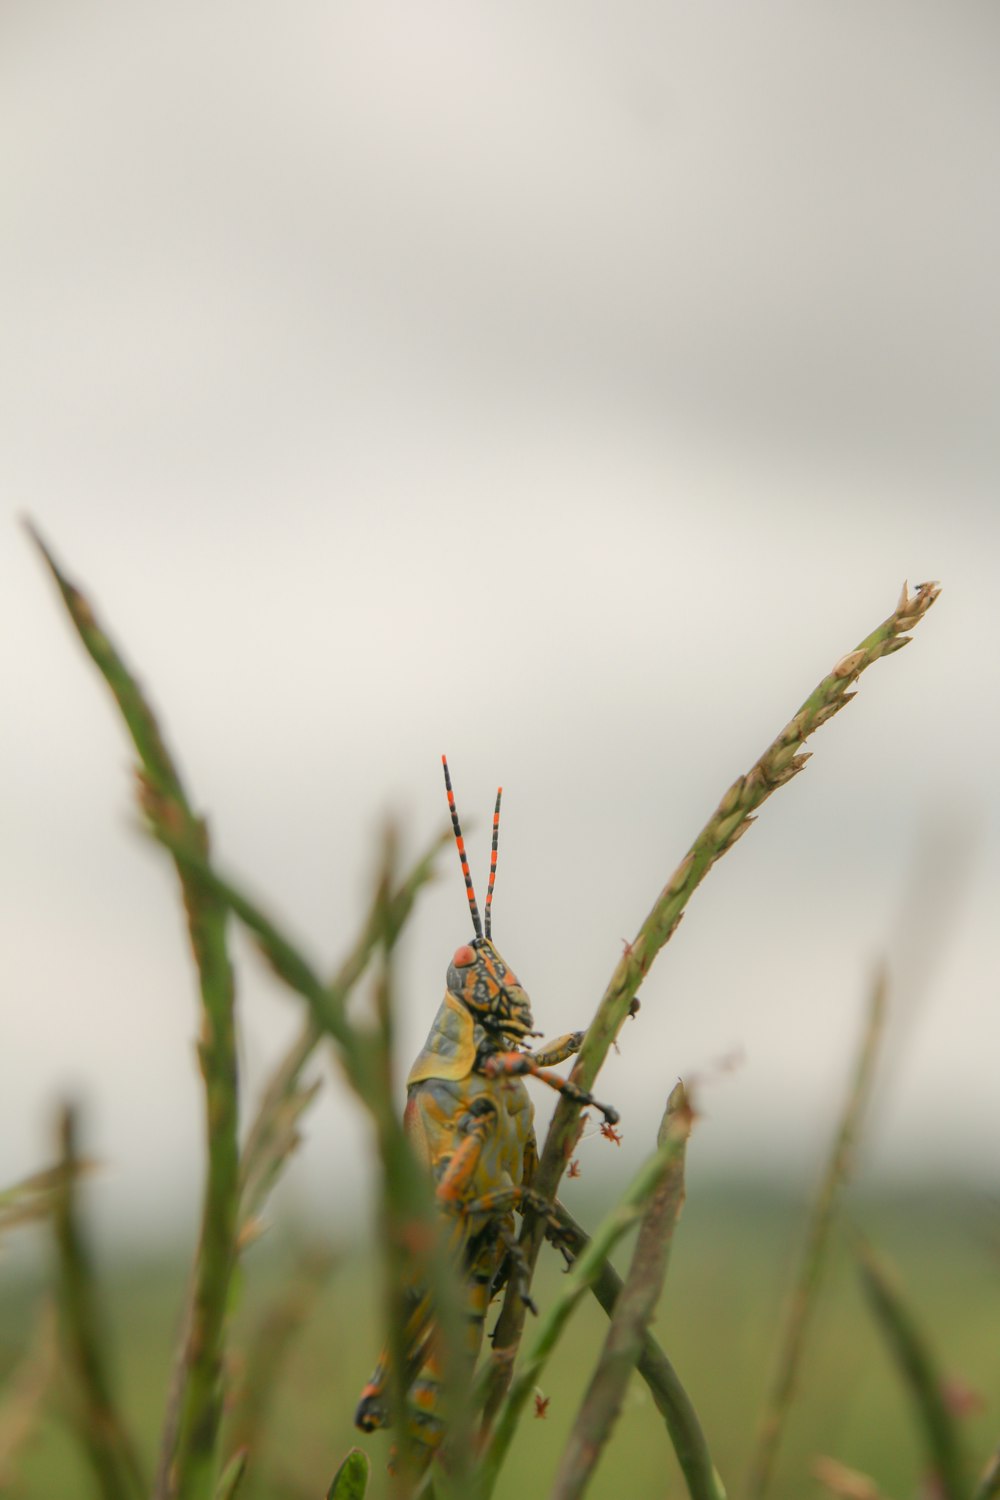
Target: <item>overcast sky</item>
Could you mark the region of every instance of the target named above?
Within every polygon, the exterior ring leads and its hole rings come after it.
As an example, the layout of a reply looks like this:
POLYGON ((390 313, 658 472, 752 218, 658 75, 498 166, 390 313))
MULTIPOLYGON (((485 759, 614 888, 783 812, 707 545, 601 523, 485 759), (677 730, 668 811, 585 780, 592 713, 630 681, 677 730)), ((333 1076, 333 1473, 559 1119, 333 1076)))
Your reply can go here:
MULTIPOLYGON (((996 561, 1000 544, 1000 13, 993 5, 359 3, 114 5, 9 0, 0 13, 0 593, 3 1026, 0 1054, 0 1183, 48 1159, 54 1102, 68 1091, 85 1101, 89 1148, 108 1165, 95 1191, 109 1219, 149 1234, 193 1219, 201 1174, 195 999, 172 871, 136 830, 125 737, 15 519, 30 512, 147 684, 226 866, 241 873, 325 965, 344 953, 364 907, 382 820, 394 812, 414 853, 445 818, 439 756, 448 751, 477 881, 484 883, 494 787, 506 787, 494 931, 549 1036, 587 1022, 621 949, 728 783, 751 763, 832 664, 893 609, 903 579, 940 578, 945 591, 908 650, 865 675, 857 702, 814 740, 815 759, 697 893, 601 1083, 623 1112, 622 1169, 646 1149, 675 1076, 703 1079, 691 1174, 784 1165, 803 1173, 830 1133, 874 961, 888 952, 896 979, 889 1062, 867 1152, 868 1170, 994 1181, 998 1124, 996 561)), ((468 923, 457 860, 450 850, 403 947, 401 1070, 419 1046, 468 923)), ((333 1075, 293 1182, 300 1202, 354 1204, 370 1158, 363 1123, 333 1075)), ((238 941, 247 1100, 300 1017, 238 941)), ((593 1140, 583 1164, 595 1177, 610 1161, 593 1140)))

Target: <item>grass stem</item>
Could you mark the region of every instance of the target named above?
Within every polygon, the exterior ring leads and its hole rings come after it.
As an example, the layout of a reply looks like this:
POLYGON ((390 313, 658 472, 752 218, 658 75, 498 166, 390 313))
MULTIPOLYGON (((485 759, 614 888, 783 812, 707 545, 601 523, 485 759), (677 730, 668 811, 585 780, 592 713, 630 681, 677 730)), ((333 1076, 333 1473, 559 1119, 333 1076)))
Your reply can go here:
POLYGON ((854 1074, 809 1220, 802 1260, 785 1316, 776 1367, 747 1476, 746 1500, 762 1500, 771 1481, 781 1438, 797 1383, 809 1318, 815 1304, 829 1248, 836 1204, 851 1171, 859 1126, 871 1093, 879 1041, 884 1030, 886 1003, 886 975, 881 967, 874 978, 854 1074))
POLYGON ((683 1084, 679 1082, 671 1093, 657 1140, 661 1146, 676 1134, 680 1139, 680 1145, 651 1195, 642 1218, 628 1276, 615 1305, 603 1347, 562 1456, 551 1493, 552 1500, 579 1500, 588 1486, 619 1415, 628 1381, 642 1352, 647 1331, 662 1292, 674 1227, 684 1198, 684 1147, 694 1118, 683 1084))
MULTIPOLYGON (((653 962, 680 922, 688 902, 714 863, 747 831, 763 801, 802 770, 809 756, 802 748, 807 738, 844 707, 854 695, 849 688, 873 662, 902 648, 911 638, 905 633, 915 627, 940 594, 937 583, 925 583, 911 596, 905 584, 894 612, 830 670, 747 773, 732 784, 659 895, 633 941, 628 944, 611 977, 580 1050, 571 1078, 582 1089, 591 1089, 608 1052, 630 1012, 633 1001, 653 962)), ((544 1146, 534 1184, 541 1196, 553 1200, 576 1138, 580 1106, 563 1095, 556 1107, 544 1146)), ((496 1362, 486 1405, 487 1420, 495 1414, 503 1397, 525 1321, 522 1301, 508 1289, 495 1333, 494 1346, 509 1356, 496 1362)), ((538 1215, 528 1211, 520 1236, 521 1252, 529 1271, 534 1268, 545 1227, 538 1215)))

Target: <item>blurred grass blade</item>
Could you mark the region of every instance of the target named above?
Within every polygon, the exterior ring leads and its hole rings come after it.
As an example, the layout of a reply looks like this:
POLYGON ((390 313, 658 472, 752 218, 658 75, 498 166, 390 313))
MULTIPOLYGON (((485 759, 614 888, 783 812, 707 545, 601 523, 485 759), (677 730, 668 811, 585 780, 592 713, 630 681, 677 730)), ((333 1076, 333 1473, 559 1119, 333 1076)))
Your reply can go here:
POLYGON ((370 1472, 370 1465, 367 1455, 360 1448, 353 1448, 349 1452, 338 1469, 327 1491, 326 1500, 364 1500, 370 1472))
POLYGON ((249 1453, 245 1449, 236 1452, 225 1466, 215 1488, 213 1500, 235 1500, 247 1468, 249 1453))
MULTIPOLYGON (((689 1124, 676 1115, 656 1152, 640 1168, 618 1204, 603 1219, 591 1239, 564 1278, 558 1295, 539 1318, 537 1334, 501 1406, 479 1467, 478 1478, 482 1500, 489 1499, 522 1412, 539 1381, 543 1369, 574 1309, 601 1272, 612 1248, 644 1214, 648 1202, 685 1152, 689 1124)), ((499 1358, 495 1352, 478 1385, 481 1397, 489 1391, 489 1373, 499 1358)))
MULTIPOLYGON (((183 1386, 177 1406, 169 1404, 155 1489, 157 1500, 179 1495, 185 1500, 207 1500, 214 1484, 215 1455, 221 1411, 221 1370, 229 1283, 234 1263, 238 1193, 238 1117, 236 1040, 233 1014, 235 983, 226 943, 226 906, 189 863, 176 859, 190 937, 198 972, 203 1015, 198 1054, 205 1087, 208 1164, 190 1313, 185 1319, 187 1334, 183 1386)), ((28 529, 50 569, 76 630, 115 698, 140 759, 139 792, 143 809, 154 828, 168 829, 178 849, 194 851, 207 864, 209 843, 206 825, 193 811, 155 718, 139 686, 96 619, 88 600, 62 573, 40 536, 30 524, 28 529)))
MULTIPOLYGON (((58 1204, 66 1179, 66 1165, 62 1164, 35 1173, 0 1191, 0 1237, 9 1230, 47 1218, 58 1204)), ((72 1170, 77 1177, 93 1170, 95 1165, 92 1161, 80 1160, 75 1163, 72 1170)))
POLYGON ((552 1500, 577 1500, 586 1491, 621 1409, 626 1387, 642 1351, 645 1338, 663 1287, 674 1227, 683 1202, 685 1149, 694 1116, 683 1084, 678 1082, 671 1094, 658 1136, 658 1145, 676 1140, 678 1148, 650 1197, 642 1219, 629 1273, 612 1315, 605 1342, 567 1442, 551 1492, 552 1500))
POLYGON ((973 1500, 996 1500, 1000 1495, 1000 1447, 998 1447, 986 1467, 975 1490, 973 1500))
POLYGON ((966 1478, 956 1424, 946 1402, 934 1359, 893 1278, 868 1245, 861 1243, 858 1248, 859 1268, 864 1288, 889 1348, 913 1400, 918 1426, 925 1442, 929 1462, 944 1500, 965 1500, 972 1490, 966 1478))
MULTIPOLYGON (((894 612, 832 668, 747 773, 733 783, 656 900, 634 940, 628 944, 611 977, 570 1075, 579 1088, 591 1089, 608 1052, 630 1012, 631 1005, 654 960, 678 926, 688 902, 711 867, 745 833, 763 802, 802 769, 810 755, 801 748, 809 736, 841 710, 854 695, 849 688, 873 662, 902 648, 912 638, 905 633, 915 627, 940 594, 939 585, 926 582, 911 596, 905 584, 894 612)), ((533 1184, 542 1197, 554 1201, 575 1137, 581 1108, 564 1096, 557 1103, 533 1184)), ((488 1419, 494 1414, 503 1395, 525 1319, 522 1300, 508 1290, 494 1336, 495 1349, 507 1351, 508 1358, 497 1361, 486 1408, 488 1419)), ((530 1273, 536 1260, 545 1229, 539 1219, 529 1211, 521 1233, 521 1250, 530 1273)))
POLYGON ((68 1106, 62 1109, 59 1125, 63 1165, 62 1188, 52 1217, 58 1255, 60 1330, 64 1357, 73 1377, 77 1431, 103 1500, 136 1500, 147 1493, 134 1448, 117 1405, 110 1372, 109 1339, 99 1304, 91 1259, 77 1211, 75 1188, 77 1153, 75 1112, 68 1106))
MULTIPOLYGON (((714 1465, 697 1413, 672 1364, 653 1336, 647 1330, 636 1364, 664 1421, 692 1500, 726 1500, 726 1492, 714 1465)), ((588 1236, 560 1200, 554 1206, 558 1224, 558 1245, 568 1250, 575 1260, 591 1242, 588 1236)), ((609 1261, 605 1261, 589 1288, 608 1317, 612 1316, 623 1286, 622 1280, 609 1261)))
POLYGON ((801 1264, 785 1316, 776 1368, 747 1476, 746 1500, 761 1500, 770 1484, 783 1430, 795 1391, 809 1318, 815 1304, 828 1251, 837 1199, 850 1174, 858 1131, 871 1091, 880 1038, 884 1032, 887 988, 885 971, 880 968, 874 979, 853 1078, 809 1220, 801 1264))
POLYGON ((327 1247, 316 1246, 306 1250, 299 1256, 285 1286, 257 1327, 246 1351, 243 1374, 232 1397, 230 1414, 226 1428, 226 1446, 236 1452, 244 1451, 258 1461, 271 1405, 278 1396, 280 1377, 295 1340, 310 1317, 331 1273, 336 1257, 327 1247))
POLYGON ((813 1474, 826 1489, 840 1500, 887 1500, 874 1480, 861 1472, 848 1467, 828 1457, 822 1456, 813 1462, 813 1474))
POLYGON ((261 1214, 267 1200, 284 1168, 301 1143, 299 1121, 321 1090, 323 1079, 317 1078, 306 1085, 290 1080, 285 1070, 281 1080, 282 1091, 268 1098, 266 1112, 259 1115, 261 1129, 253 1143, 253 1152, 246 1145, 241 1160, 240 1218, 238 1242, 241 1252, 257 1238, 262 1228, 261 1214))
POLYGON ((15 1493, 18 1458, 28 1446, 39 1422, 45 1401, 54 1382, 58 1360, 57 1319, 56 1310, 49 1300, 43 1304, 26 1352, 19 1363, 7 1377, 0 1398, 0 1494, 15 1493))
MULTIPOLYGON (((325 1032, 311 1013, 299 1034, 265 1086, 244 1147, 241 1168, 241 1236, 260 1213, 294 1141, 298 1119, 314 1098, 317 1086, 300 1084, 301 1074, 325 1032)), ((377 890, 352 950, 327 985, 335 1011, 342 1012, 351 993, 365 971, 379 940, 381 918, 377 890)), ((391 911, 390 924, 397 933, 407 921, 420 890, 432 877, 442 838, 438 837, 418 860, 390 898, 391 911)))
POLYGON ((384 1248, 386 1329, 389 1358, 389 1397, 397 1439, 396 1500, 417 1490, 429 1455, 413 1441, 407 1419, 409 1373, 414 1351, 409 1345, 413 1287, 424 1289, 433 1310, 434 1353, 441 1372, 441 1417, 445 1427, 449 1476, 458 1494, 464 1494, 471 1482, 472 1426, 471 1374, 465 1359, 466 1328, 462 1303, 464 1289, 448 1250, 450 1221, 435 1210, 429 1173, 416 1159, 397 1112, 392 1074, 394 1020, 393 953, 399 929, 391 898, 396 839, 390 827, 385 837, 378 917, 380 931, 380 958, 374 993, 377 1028, 371 1039, 368 1097, 374 1118, 383 1171, 379 1234, 384 1248))

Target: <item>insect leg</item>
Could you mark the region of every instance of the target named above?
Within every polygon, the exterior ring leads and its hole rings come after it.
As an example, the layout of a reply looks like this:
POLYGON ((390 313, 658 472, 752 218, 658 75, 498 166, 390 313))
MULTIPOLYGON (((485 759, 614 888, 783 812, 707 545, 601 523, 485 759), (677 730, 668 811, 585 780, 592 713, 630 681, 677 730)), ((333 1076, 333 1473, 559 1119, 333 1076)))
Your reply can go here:
POLYGON ((456 1204, 461 1201, 473 1178, 484 1145, 499 1123, 499 1112, 497 1104, 485 1094, 480 1094, 473 1099, 467 1112, 457 1124, 456 1129, 463 1132, 463 1138, 450 1156, 436 1186, 436 1197, 441 1206, 456 1204))
POLYGON ((555 1066, 577 1053, 581 1047, 585 1032, 576 1031, 558 1038, 546 1047, 528 1054, 539 1067, 546 1068, 555 1066))
POLYGON ((509 1052, 495 1054, 486 1059, 482 1066, 486 1077, 498 1077, 533 1076, 581 1105, 598 1108, 610 1125, 616 1123, 621 1118, 614 1107, 603 1104, 571 1081, 540 1067, 532 1056, 526 1053, 509 1052))

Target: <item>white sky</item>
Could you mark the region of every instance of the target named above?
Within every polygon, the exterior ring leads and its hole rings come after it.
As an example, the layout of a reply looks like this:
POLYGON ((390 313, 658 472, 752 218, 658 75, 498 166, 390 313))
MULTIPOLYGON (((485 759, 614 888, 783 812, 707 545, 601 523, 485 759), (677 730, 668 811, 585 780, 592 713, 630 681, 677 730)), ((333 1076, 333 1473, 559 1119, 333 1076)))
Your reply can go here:
MULTIPOLYGON (((506 786, 494 932, 549 1035, 587 1022, 621 947, 729 782, 753 760, 828 667, 892 609, 903 578, 940 577, 946 590, 909 651, 865 675, 858 701, 814 740, 815 760, 699 891, 601 1085, 624 1112, 625 1147, 614 1162, 592 1141, 583 1168, 594 1175, 645 1150, 675 1075, 705 1074, 736 1048, 742 1066, 705 1084, 691 1170, 808 1165, 830 1131, 874 958, 889 950, 899 982, 884 1093, 870 1136, 870 1168, 995 1181, 997 1128, 997 631, 992 582, 1000 539, 1000 161, 999 16, 995 6, 738 4, 89 5, 9 1, 0 14, 0 599, 3 1020, 0 1054, 0 1183, 47 1160, 53 1102, 69 1090, 86 1102, 90 1146, 109 1166, 95 1192, 109 1218, 148 1234, 192 1219, 202 1171, 193 989, 170 869, 135 831, 125 738, 15 520, 28 511, 90 596, 148 687, 222 855, 327 964, 344 951, 363 908, 382 817, 397 812, 414 852, 445 816, 438 757, 447 750, 480 884, 495 784, 506 786)), ((457 861, 450 852, 403 949, 403 1065, 420 1044, 467 921, 457 861)), ((335 1083, 316 1112, 295 1181, 300 1201, 354 1204, 369 1148, 353 1106, 335 1083)), ((248 1098, 300 1014, 238 943, 248 1098)))

